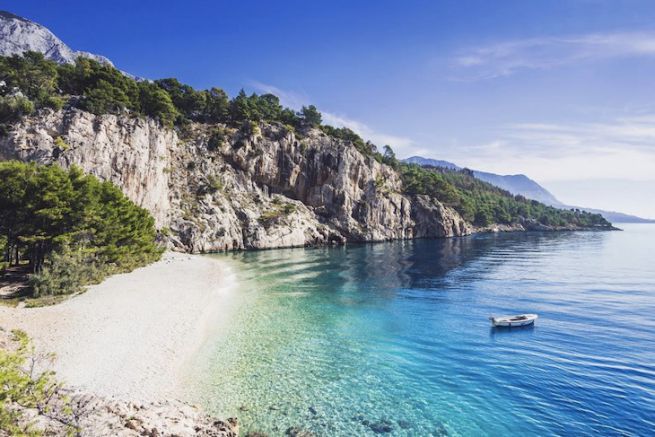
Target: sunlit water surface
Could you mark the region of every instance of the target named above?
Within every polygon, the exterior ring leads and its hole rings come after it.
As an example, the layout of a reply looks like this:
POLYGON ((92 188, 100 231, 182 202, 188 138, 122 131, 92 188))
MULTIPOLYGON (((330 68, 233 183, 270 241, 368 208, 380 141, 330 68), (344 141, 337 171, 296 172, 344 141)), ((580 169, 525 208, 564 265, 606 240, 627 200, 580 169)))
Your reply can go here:
POLYGON ((229 330, 209 344, 197 364, 196 398, 210 411, 222 417, 238 416, 244 434, 254 430, 282 436, 289 427, 298 427, 322 435, 447 435, 653 435, 655 424, 655 225, 624 225, 625 232, 482 235, 457 239, 408 241, 318 249, 293 249, 216 255, 234 266, 241 280, 238 306, 229 330), (491 330, 487 318, 492 314, 536 312, 540 317, 534 329, 491 330))

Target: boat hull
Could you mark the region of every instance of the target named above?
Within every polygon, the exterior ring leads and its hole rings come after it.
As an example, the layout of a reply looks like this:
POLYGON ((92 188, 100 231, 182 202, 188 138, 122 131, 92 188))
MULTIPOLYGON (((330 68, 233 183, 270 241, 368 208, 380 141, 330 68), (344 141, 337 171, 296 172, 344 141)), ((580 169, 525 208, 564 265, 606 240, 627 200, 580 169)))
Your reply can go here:
POLYGON ((520 327, 524 326, 533 325, 538 317, 537 315, 531 314, 519 316, 509 317, 491 317, 490 320, 493 327, 520 327))

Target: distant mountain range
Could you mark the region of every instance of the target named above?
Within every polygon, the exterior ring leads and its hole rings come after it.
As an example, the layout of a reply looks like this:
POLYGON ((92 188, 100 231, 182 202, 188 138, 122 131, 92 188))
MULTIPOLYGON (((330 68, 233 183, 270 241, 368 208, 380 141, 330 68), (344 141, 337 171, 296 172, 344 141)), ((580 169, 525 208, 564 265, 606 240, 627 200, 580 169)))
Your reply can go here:
MULTIPOLYGON (((592 208, 567 205, 558 200, 553 194, 533 180, 523 174, 511 175, 500 175, 482 171, 472 170, 475 177, 479 179, 503 189, 515 195, 522 195, 527 198, 536 200, 554 207, 565 209, 577 208, 583 210, 603 215, 606 219, 613 223, 655 223, 655 220, 647 219, 636 216, 613 211, 608 211, 592 208)), ((458 170, 463 168, 449 161, 426 158, 418 156, 413 156, 404 160, 404 162, 425 166, 441 167, 458 170)))

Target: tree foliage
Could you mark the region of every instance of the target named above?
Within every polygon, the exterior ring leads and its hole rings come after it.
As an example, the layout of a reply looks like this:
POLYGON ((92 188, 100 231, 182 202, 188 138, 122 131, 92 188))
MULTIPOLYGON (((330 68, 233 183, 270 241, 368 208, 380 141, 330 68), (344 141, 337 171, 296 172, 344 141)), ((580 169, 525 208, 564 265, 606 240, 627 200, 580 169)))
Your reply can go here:
POLYGON ((469 170, 454 170, 443 168, 426 168, 411 164, 401 164, 400 168, 404 189, 407 194, 423 194, 433 196, 446 205, 452 207, 460 213, 464 219, 478 226, 487 226, 495 223, 504 224, 519 223, 525 220, 534 220, 544 225, 559 226, 601 227, 611 225, 600 215, 577 210, 565 210, 554 208, 533 200, 529 200, 522 196, 515 196, 506 191, 475 178, 469 170))
MULTIPOLYGON (((157 259, 161 252, 155 242, 156 232, 153 219, 146 210, 137 206, 124 196, 118 188, 109 182, 102 182, 74 167, 66 171, 57 165, 45 166, 9 161, 0 163, 0 232, 5 241, 3 257, 6 262, 15 263, 28 262, 32 273, 41 273, 46 265, 46 273, 59 270, 65 262, 54 253, 71 250, 79 255, 78 262, 96 266, 103 275, 119 271, 125 271, 157 259)), ((93 275, 81 274, 80 284, 93 280, 93 275)), ((49 292, 41 286, 38 293, 57 293, 56 286, 49 292)))
MULTIPOLYGON (((50 405, 59 402, 66 409, 68 401, 62 393, 61 386, 56 380, 53 372, 48 370, 39 372, 36 368, 39 361, 52 359, 52 355, 37 355, 27 335, 22 331, 12 331, 13 341, 18 347, 12 348, 0 349, 0 434, 19 436, 37 436, 42 435, 30 420, 21 413, 21 409, 28 408, 35 408, 39 414, 50 414, 50 405)), ((72 417, 63 417, 59 419, 68 435, 75 435, 77 430, 72 424, 72 417)))
MULTIPOLYGON (((11 123, 22 116, 44 107, 59 109, 65 104, 97 114, 116 114, 126 110, 154 118, 168 126, 182 126, 191 121, 206 123, 222 123, 240 127, 247 122, 275 122, 290 126, 297 130, 322 127, 322 115, 314 105, 305 106, 298 112, 282 106, 278 97, 270 93, 247 95, 242 89, 231 101, 225 91, 217 87, 204 90, 197 90, 171 77, 154 81, 136 80, 113 67, 88 58, 79 57, 74 65, 61 65, 45 59, 41 53, 27 52, 22 56, 0 57, 0 80, 5 84, 0 89, 0 123, 11 123)), ((348 130, 346 137, 362 151, 370 155, 373 151, 354 131, 348 130)), ((346 134, 336 128, 335 133, 346 134)))
POLYGON ((303 123, 311 127, 319 127, 322 122, 322 115, 313 104, 308 106, 303 106, 300 112, 302 119, 303 123))

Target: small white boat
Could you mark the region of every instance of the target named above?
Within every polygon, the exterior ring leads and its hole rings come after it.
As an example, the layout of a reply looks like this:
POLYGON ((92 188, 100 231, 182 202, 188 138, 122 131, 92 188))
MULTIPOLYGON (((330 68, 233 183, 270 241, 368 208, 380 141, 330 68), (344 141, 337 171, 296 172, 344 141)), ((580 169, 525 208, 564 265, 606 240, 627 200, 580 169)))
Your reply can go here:
POLYGON ((533 324, 538 317, 538 315, 534 314, 522 314, 520 315, 505 316, 491 317, 489 318, 493 327, 516 327, 525 326, 533 324))

